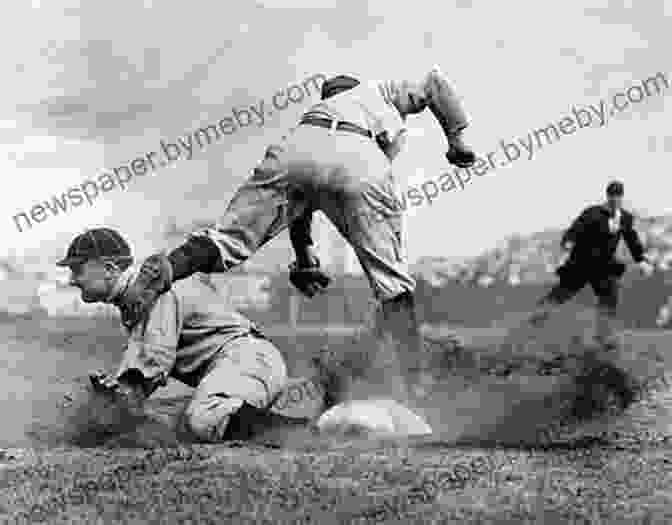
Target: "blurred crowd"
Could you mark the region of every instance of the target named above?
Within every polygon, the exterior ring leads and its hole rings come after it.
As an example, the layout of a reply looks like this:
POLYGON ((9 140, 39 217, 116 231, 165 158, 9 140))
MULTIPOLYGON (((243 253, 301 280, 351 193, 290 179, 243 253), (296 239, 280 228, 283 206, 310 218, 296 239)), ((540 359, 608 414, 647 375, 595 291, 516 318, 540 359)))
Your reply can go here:
MULTIPOLYGON (((488 287, 496 283, 505 283, 513 287, 525 284, 551 283, 555 278, 554 271, 561 256, 559 242, 562 230, 550 230, 527 236, 511 236, 493 248, 476 257, 460 259, 437 257, 420 258, 413 266, 413 274, 433 288, 441 287, 450 282, 458 282, 469 286, 488 287)), ((0 310, 12 314, 22 314, 39 310, 50 316, 70 315, 81 316, 117 316, 116 311, 107 305, 82 303, 77 290, 68 286, 68 271, 47 261, 14 259, 0 260, 0 310)), ((213 276, 209 282, 230 299, 234 307, 264 311, 270 307, 274 294, 281 293, 270 285, 279 270, 264 272, 239 272, 222 276, 213 276)), ((647 250, 659 270, 668 270, 672 265, 672 216, 647 217, 639 215, 636 226, 647 250)), ((628 261, 630 256, 622 245, 620 256, 628 261)))
MULTIPOLYGON (((429 258, 419 261, 416 273, 435 286, 440 286, 449 281, 457 281, 467 284, 486 287, 503 282, 513 286, 551 282, 555 279, 554 272, 561 258, 560 238, 563 230, 550 230, 527 236, 512 236, 502 241, 499 245, 477 257, 460 261, 443 260, 439 258, 429 258)), ((658 270, 665 271, 672 267, 672 216, 648 217, 639 215, 636 226, 647 251, 658 270)), ((629 262, 630 256, 624 246, 619 246, 619 257, 629 262)))

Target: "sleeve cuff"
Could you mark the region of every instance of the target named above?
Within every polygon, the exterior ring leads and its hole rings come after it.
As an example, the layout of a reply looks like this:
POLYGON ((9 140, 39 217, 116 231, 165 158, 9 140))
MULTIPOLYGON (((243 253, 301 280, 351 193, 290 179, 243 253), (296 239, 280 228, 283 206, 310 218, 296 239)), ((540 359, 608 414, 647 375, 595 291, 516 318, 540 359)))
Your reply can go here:
POLYGON ((155 380, 164 377, 163 381, 166 381, 173 363, 168 351, 156 345, 146 345, 146 344, 134 349, 129 348, 126 353, 117 371, 116 378, 118 379, 127 372, 131 370, 138 371, 146 380, 155 380))

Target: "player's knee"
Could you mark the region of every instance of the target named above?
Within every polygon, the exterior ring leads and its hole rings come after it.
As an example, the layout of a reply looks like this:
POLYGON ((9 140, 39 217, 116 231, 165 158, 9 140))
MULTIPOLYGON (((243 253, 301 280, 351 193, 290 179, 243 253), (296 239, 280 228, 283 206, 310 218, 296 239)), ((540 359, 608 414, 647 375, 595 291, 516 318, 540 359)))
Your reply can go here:
POLYGON ((192 401, 185 410, 184 417, 184 423, 187 430, 200 441, 209 442, 219 442, 223 440, 232 416, 238 411, 243 404, 243 400, 238 398, 215 396, 211 396, 205 399, 192 401))

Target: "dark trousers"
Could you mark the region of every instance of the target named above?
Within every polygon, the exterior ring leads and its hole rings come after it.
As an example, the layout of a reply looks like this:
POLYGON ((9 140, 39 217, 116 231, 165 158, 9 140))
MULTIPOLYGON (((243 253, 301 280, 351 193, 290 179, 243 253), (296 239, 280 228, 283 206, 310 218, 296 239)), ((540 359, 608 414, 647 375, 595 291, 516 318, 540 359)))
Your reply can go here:
POLYGON ((598 307, 610 315, 615 315, 619 300, 621 278, 625 270, 625 265, 617 261, 611 261, 605 264, 591 265, 585 263, 569 262, 556 271, 560 281, 541 299, 540 304, 554 304, 558 305, 564 303, 573 297, 589 283, 598 299, 598 307))

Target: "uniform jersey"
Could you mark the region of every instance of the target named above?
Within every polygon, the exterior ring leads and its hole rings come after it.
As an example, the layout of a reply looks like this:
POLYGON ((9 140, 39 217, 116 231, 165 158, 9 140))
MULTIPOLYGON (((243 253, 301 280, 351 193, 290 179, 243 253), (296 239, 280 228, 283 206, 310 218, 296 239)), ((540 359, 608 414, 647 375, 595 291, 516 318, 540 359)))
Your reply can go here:
MULTIPOLYGON (((175 283, 172 289, 159 297, 144 321, 135 325, 132 329, 126 329, 129 339, 116 376, 118 378, 130 369, 137 369, 147 378, 172 377, 190 386, 196 386, 203 371, 210 363, 212 359, 223 347, 242 336, 258 333, 258 329, 253 322, 231 309, 226 300, 214 290, 194 276, 175 283)), ((122 299, 125 290, 133 276, 133 272, 125 272, 121 277, 110 300, 114 304, 122 299)))
POLYGON ((311 245, 309 230, 312 213, 321 210, 353 249, 377 299, 384 301, 415 290, 415 281, 409 272, 402 236, 403 210, 396 196, 396 184, 390 164, 403 142, 406 114, 417 114, 427 108, 433 113, 449 137, 467 125, 466 115, 452 86, 436 67, 419 83, 401 81, 363 82, 312 106, 304 113, 301 123, 279 142, 268 147, 263 160, 252 170, 252 174, 238 190, 215 225, 193 233, 192 237, 206 237, 219 247, 219 258, 212 263, 211 272, 224 272, 241 264, 289 226, 304 245, 311 245), (337 121, 345 121, 370 131, 373 137, 338 128, 337 121), (309 122, 310 117, 331 120, 331 129, 309 122), (379 140, 382 133, 387 134, 387 141, 379 140))
POLYGON ((405 121, 392 102, 395 92, 398 88, 394 81, 380 82, 370 81, 359 85, 312 106, 304 113, 303 117, 313 117, 340 120, 349 122, 371 131, 374 137, 386 131, 391 140, 406 129, 405 121))

